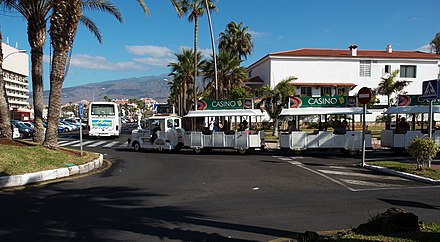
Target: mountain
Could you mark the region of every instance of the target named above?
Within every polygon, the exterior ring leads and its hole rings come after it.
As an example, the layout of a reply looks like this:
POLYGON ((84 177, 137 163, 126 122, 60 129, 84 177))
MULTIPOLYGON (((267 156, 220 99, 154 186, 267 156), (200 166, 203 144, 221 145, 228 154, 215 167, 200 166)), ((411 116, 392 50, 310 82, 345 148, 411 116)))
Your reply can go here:
MULTIPOLYGON (((161 75, 155 76, 147 76, 143 77, 114 80, 95 83, 91 83, 62 89, 62 104, 71 102, 74 103, 84 100, 92 101, 94 96, 94 101, 103 101, 103 97, 106 96, 112 99, 128 99, 133 98, 137 99, 146 97, 155 99, 160 102, 165 102, 169 95, 169 88, 166 81, 163 80, 169 77, 165 74, 161 75)), ((49 91, 44 91, 44 102, 48 104, 49 91)), ((30 93, 30 98, 32 98, 32 93, 30 93)))

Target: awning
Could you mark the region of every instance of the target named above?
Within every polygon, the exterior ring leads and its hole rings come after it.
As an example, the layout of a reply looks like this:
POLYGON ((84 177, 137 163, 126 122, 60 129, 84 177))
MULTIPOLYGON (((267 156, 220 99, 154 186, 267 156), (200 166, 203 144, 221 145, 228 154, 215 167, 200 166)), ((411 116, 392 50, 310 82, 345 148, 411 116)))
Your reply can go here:
POLYGON ((242 116, 249 116, 253 117, 260 116, 264 116, 268 115, 264 112, 262 112, 258 109, 233 109, 229 110, 205 110, 189 111, 187 115, 183 116, 186 117, 223 117, 242 116))
MULTIPOLYGON (((417 106, 408 106, 392 107, 388 108, 384 113, 385 114, 405 114, 424 113, 429 113, 429 106, 425 105, 419 105, 417 106)), ((440 113, 440 105, 433 105, 433 113, 440 113)))
MULTIPOLYGON (((361 107, 332 107, 334 108, 328 107, 320 107, 316 108, 299 108, 283 109, 280 115, 284 116, 301 115, 334 115, 353 114, 363 114, 363 108, 361 107)), ((371 114, 372 113, 367 110, 367 114, 371 114)))

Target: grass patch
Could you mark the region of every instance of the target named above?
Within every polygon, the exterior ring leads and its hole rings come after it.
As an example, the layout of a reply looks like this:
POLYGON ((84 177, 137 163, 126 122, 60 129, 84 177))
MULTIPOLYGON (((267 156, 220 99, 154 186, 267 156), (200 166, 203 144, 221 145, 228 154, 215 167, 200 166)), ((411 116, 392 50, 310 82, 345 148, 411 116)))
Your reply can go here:
POLYGON ((16 175, 60 168, 66 167, 66 164, 73 164, 78 165, 83 164, 98 158, 97 154, 86 152, 84 152, 82 157, 74 152, 78 152, 71 150, 70 152, 51 150, 40 145, 32 146, 13 146, 0 144, 0 176, 16 175))
POLYGON ((354 233, 350 231, 341 231, 336 235, 330 237, 329 241, 345 241, 343 242, 352 241, 376 241, 399 242, 412 242, 427 241, 431 242, 440 241, 440 224, 438 223, 429 224, 423 225, 421 231, 419 232, 388 234, 360 234, 354 233))
POLYGON ((377 161, 375 162, 368 162, 368 164, 383 167, 394 170, 408 173, 418 175, 424 177, 430 178, 436 180, 440 180, 440 169, 425 168, 421 170, 418 169, 416 164, 410 163, 406 163, 391 161, 377 161))

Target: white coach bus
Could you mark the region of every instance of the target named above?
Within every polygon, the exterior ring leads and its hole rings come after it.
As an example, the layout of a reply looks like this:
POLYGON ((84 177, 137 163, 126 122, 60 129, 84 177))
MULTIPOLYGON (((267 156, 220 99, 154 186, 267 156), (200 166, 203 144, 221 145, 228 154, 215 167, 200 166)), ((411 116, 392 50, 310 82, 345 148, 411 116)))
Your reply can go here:
POLYGON ((118 104, 111 102, 91 102, 89 106, 88 117, 89 132, 89 136, 93 136, 97 137, 104 136, 116 136, 118 137, 121 133, 121 116, 120 116, 118 104))

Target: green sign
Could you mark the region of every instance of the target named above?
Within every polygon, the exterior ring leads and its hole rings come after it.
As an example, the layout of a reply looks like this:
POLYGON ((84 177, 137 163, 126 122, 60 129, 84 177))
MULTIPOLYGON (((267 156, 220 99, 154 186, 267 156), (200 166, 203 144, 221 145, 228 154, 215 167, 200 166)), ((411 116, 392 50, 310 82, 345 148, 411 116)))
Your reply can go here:
POLYGON ((296 108, 317 107, 348 107, 347 103, 348 97, 346 96, 324 96, 320 97, 291 97, 290 100, 289 108, 296 108))
POLYGON ((234 109, 243 109, 244 107, 244 101, 240 99, 241 100, 200 100, 198 101, 197 110, 215 110, 234 109))
MULTIPOLYGON (((398 106, 406 106, 425 105, 429 105, 429 101, 423 99, 422 96, 423 95, 399 95, 398 98, 398 106)), ((440 101, 434 99, 433 104, 438 105, 440 104, 440 101)))

